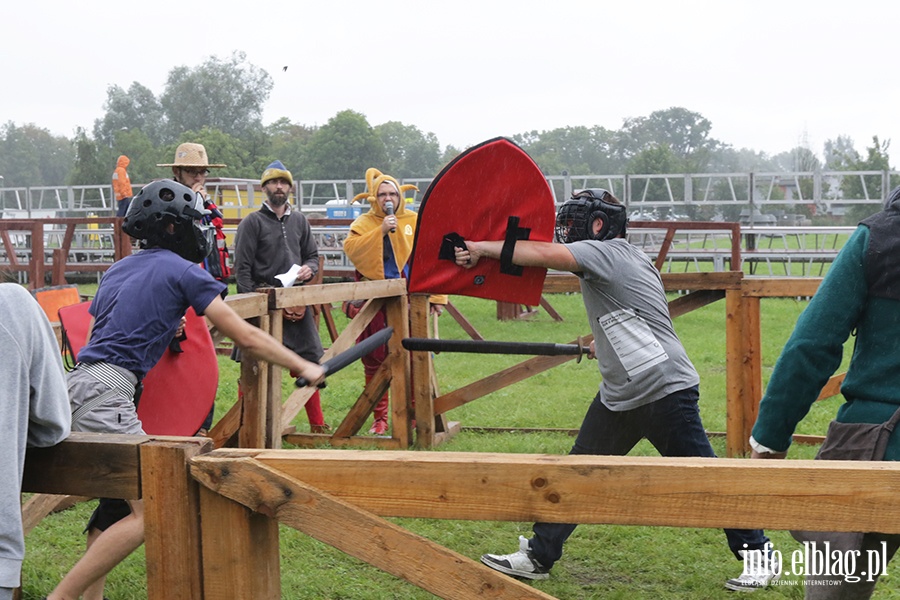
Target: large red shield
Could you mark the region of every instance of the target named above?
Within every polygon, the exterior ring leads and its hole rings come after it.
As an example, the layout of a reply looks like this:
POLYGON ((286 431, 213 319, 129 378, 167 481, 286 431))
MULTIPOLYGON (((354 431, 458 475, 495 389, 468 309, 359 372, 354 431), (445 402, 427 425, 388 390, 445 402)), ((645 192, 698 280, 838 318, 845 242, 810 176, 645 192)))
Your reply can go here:
MULTIPOLYGON (((148 373, 143 380, 144 390, 139 403, 137 412, 146 433, 156 435, 193 435, 201 426, 214 403, 218 384, 218 362, 214 346, 204 318, 199 316, 189 307, 186 316, 186 340, 181 343, 182 353, 174 353, 168 348, 161 359, 148 373)), ((74 360, 85 343, 91 317, 88 311, 90 301, 59 309, 60 318, 74 360)))
POLYGON ((505 138, 495 138, 467 150, 446 166, 433 181, 424 195, 420 208, 407 288, 412 293, 450 294, 471 296, 534 306, 539 304, 546 269, 533 267, 517 267, 506 261, 482 260, 472 269, 459 268, 452 259, 452 247, 460 237, 464 240, 517 240, 552 241, 555 218, 555 206, 549 185, 537 165, 521 148, 505 138))
POLYGON ((179 343, 183 352, 177 353, 167 349, 157 364, 148 372, 143 381, 144 388, 137 411, 145 432, 150 434, 181 435, 187 436, 194 435, 203 423, 215 401, 219 377, 218 362, 214 345, 205 320, 190 308, 186 312, 185 340, 179 343))

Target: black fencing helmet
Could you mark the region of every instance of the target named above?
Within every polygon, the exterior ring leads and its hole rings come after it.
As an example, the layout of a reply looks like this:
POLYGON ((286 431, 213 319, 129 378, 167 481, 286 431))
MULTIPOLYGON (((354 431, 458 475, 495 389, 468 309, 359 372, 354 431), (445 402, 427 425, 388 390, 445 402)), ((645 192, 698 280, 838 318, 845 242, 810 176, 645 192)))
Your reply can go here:
POLYGON ((207 257, 214 246, 215 238, 215 229, 210 225, 202 224, 199 220, 210 212, 203 208, 202 198, 188 187, 171 180, 159 180, 145 186, 132 200, 124 218, 123 229, 130 236, 141 241, 141 247, 159 247, 168 249, 189 261, 199 263, 207 257), (174 224, 173 233, 168 231, 168 224, 174 224))
POLYGON ((606 200, 613 197, 607 190, 600 188, 583 190, 575 192, 572 197, 559 208, 556 219, 555 236, 557 241, 561 243, 569 243, 585 240, 593 240, 602 241, 615 238, 625 233, 627 224, 626 208, 622 205, 606 200), (592 229, 593 221, 601 217, 603 224, 601 230, 595 235, 592 229))

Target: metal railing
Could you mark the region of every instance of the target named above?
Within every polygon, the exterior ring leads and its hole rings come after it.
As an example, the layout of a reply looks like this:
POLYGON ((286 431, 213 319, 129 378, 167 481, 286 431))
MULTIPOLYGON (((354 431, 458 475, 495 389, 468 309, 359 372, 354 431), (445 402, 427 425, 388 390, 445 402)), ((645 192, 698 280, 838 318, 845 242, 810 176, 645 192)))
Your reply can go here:
MULTIPOLYGON (((882 206, 890 190, 900 183, 900 171, 815 171, 811 172, 776 172, 598 175, 568 175, 548 176, 547 181, 557 204, 569 197, 574 189, 605 187, 628 206, 633 220, 737 220, 745 216, 745 225, 775 225, 781 216, 799 212, 830 215, 839 218, 853 205, 871 205, 873 212, 882 206), (756 221, 757 215, 771 215, 776 222, 770 218, 756 221)), ((113 214, 115 202, 110 184, 95 185, 15 187, 0 188, 0 210, 3 218, 43 216, 52 213, 55 217, 100 216, 113 214)), ((364 179, 298 181, 295 187, 296 202, 304 212, 326 215, 329 207, 345 205, 357 194, 365 190, 364 179)), ((207 183, 211 196, 226 212, 227 216, 238 218, 260 206, 264 198, 256 179, 211 178, 207 183)), ((400 182, 415 184, 420 189, 406 194, 414 206, 418 206, 432 178, 408 178, 400 182)))

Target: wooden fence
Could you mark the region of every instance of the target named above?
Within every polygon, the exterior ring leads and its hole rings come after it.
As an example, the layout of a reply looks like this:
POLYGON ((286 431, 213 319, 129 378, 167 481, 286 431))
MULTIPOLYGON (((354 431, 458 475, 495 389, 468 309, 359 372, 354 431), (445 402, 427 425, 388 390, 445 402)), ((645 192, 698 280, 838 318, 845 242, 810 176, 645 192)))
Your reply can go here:
POLYGON ((132 240, 121 228, 122 219, 114 217, 80 218, 0 219, 0 272, 25 273, 30 286, 36 288, 44 286, 46 274, 51 274, 51 286, 66 284, 66 272, 104 272, 114 261, 131 254, 132 240))
POLYGON ((172 600, 281 599, 279 524, 289 526, 441 597, 452 599, 551 598, 539 591, 387 521, 384 516, 441 519, 567 522, 686 527, 793 529, 818 529, 826 522, 831 530, 900 533, 900 514, 895 499, 900 492, 900 464, 835 461, 759 461, 728 459, 525 455, 344 450, 213 450, 209 439, 91 434, 75 434, 54 448, 28 450, 23 488, 25 492, 114 496, 145 501, 147 598, 172 600), (746 481, 754 481, 753 494, 746 494, 746 481))
MULTIPOLYGON (((407 448, 415 438, 417 446, 430 449, 457 430, 446 416, 451 409, 564 362, 572 357, 537 357, 441 396, 434 394, 436 377, 429 352, 404 353, 399 341, 409 333, 416 337, 428 337, 429 326, 427 298, 414 296, 407 299, 401 282, 366 282, 316 285, 274 290, 267 295, 253 294, 231 296, 226 300, 245 318, 251 319, 280 339, 281 332, 280 307, 300 305, 330 306, 345 300, 369 300, 364 310, 333 343, 325 358, 350 347, 375 313, 383 307, 395 332, 386 366, 377 374, 351 411, 329 438, 333 446, 355 445, 353 440, 380 394, 390 386, 395 433, 390 439, 376 442, 387 448, 407 448), (412 434, 413 404, 415 408, 416 436, 412 434)), ((727 455, 734 456, 748 452, 747 442, 762 392, 759 319, 760 298, 812 296, 821 280, 817 278, 748 278, 740 271, 701 273, 663 273, 666 290, 687 292, 669 304, 673 317, 718 300, 725 299, 728 385, 727 455)), ((0 219, 0 237, 9 264, 0 265, 0 270, 27 272, 30 282, 43 282, 49 269, 53 285, 62 285, 69 269, 104 270, 111 262, 78 261, 73 249, 101 232, 111 240, 110 258, 118 259, 132 252, 130 238, 121 231, 121 219, 110 217, 55 219, 0 219), (14 243, 15 232, 24 232, 30 237, 27 258, 19 258, 19 244, 14 243), (48 229, 56 232, 55 248, 47 248, 44 244, 48 229), (46 263, 47 250, 52 250, 50 264, 46 263)), ((278 447, 282 423, 291 422, 313 391, 299 389, 282 405, 279 395, 281 370, 252 360, 243 364, 241 378, 246 397, 212 430, 218 444, 237 444, 243 447, 278 447)), ((741 264, 740 227, 733 223, 639 222, 630 224, 634 230, 662 232, 653 249, 658 269, 668 261, 677 231, 695 231, 703 235, 726 231, 732 244, 716 251, 726 253, 729 264, 741 264)), ((550 275, 545 284, 545 293, 578 291, 577 279, 570 275, 550 275)), ((314 445, 322 439, 295 434, 290 440, 300 445, 314 445)), ((827 395, 836 394, 841 377, 837 377, 822 392, 827 395)), ((546 299, 541 304, 552 309, 546 299)))
MULTIPOLYGON (((403 351, 402 337, 429 337, 428 297, 406 294, 404 282, 396 280, 306 286, 228 297, 226 301, 244 318, 280 337, 282 307, 364 300, 365 306, 334 340, 324 359, 350 347, 377 312, 383 309, 395 331, 388 344, 389 358, 332 434, 290 434, 289 441, 305 447, 327 442, 340 450, 280 450, 282 436, 314 390, 298 389, 282 402, 281 369, 245 357, 240 366, 245 396, 211 430, 212 439, 78 434, 54 448, 28 451, 24 492, 141 498, 145 500, 148 598, 281 598, 278 524, 290 526, 443 598, 549 598, 546 594, 386 521, 384 517, 601 523, 662 526, 800 529, 869 530, 900 533, 900 514, 893 500, 900 491, 900 464, 797 461, 772 461, 408 452, 410 445, 431 449, 456 430, 446 416, 458 406, 572 358, 537 357, 446 394, 436 395, 431 353, 403 351), (391 390, 392 436, 358 435, 372 408, 387 388, 391 390), (349 450, 364 444, 390 451, 349 450), (752 479, 754 494, 742 493, 752 479), (415 397, 415 436, 411 402, 415 397)), ((666 289, 684 292, 669 304, 673 316, 725 299, 728 397, 727 442, 729 456, 744 453, 762 388, 759 321, 760 298, 812 296, 819 279, 760 279, 734 272, 663 275, 666 289)), ((575 276, 548 276, 545 293, 577 290, 575 276)))

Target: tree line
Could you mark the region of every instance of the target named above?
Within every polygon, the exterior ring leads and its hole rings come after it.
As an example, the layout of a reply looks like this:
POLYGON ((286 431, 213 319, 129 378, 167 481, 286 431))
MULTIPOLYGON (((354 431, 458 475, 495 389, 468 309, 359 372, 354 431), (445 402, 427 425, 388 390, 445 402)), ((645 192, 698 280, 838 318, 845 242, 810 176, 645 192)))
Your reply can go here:
MULTIPOLYGON (((134 182, 145 182, 168 174, 155 165, 170 162, 177 145, 186 141, 204 143, 211 160, 229 165, 214 174, 224 177, 256 178, 275 157, 283 161, 299 179, 360 179, 370 165, 401 178, 433 176, 462 149, 441 145, 436 135, 394 120, 372 126, 362 113, 349 109, 338 112, 322 126, 311 127, 283 117, 267 125, 262 124, 263 109, 273 87, 272 77, 264 70, 247 62, 245 53, 237 51, 227 58, 212 56, 196 67, 179 66, 170 70, 163 91, 158 96, 136 80, 126 89, 114 84, 108 88, 102 114, 90 130, 79 128, 72 139, 54 134, 36 124, 5 123, 0 128, 0 187, 96 184, 109 180, 119 154, 130 157, 129 174, 134 182)), ((738 149, 711 136, 712 123, 700 114, 679 106, 624 120, 621 129, 576 126, 508 135, 529 154, 546 174, 601 175, 675 173, 715 173, 760 171, 889 170, 889 143, 874 136, 863 154, 855 149, 853 139, 840 135, 825 142, 822 152, 824 163, 811 148, 799 146, 775 155, 744 148, 738 149)))

